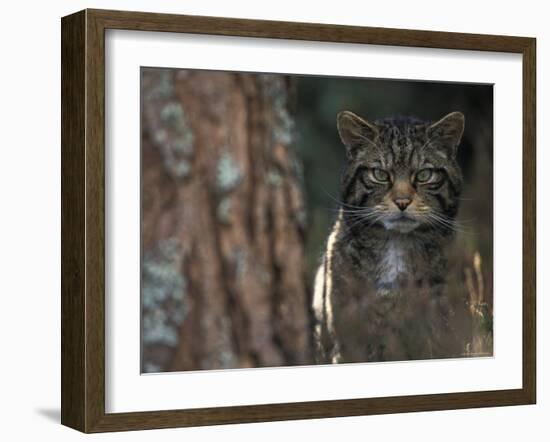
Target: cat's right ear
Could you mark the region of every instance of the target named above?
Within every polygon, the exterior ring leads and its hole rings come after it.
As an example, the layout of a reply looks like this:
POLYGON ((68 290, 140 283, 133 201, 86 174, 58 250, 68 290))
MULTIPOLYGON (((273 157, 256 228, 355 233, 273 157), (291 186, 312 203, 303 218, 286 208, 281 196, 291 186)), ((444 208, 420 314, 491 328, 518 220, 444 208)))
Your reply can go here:
POLYGON ((427 128, 427 134, 433 145, 437 147, 440 151, 444 152, 447 157, 455 158, 457 149, 463 135, 465 123, 465 116, 460 112, 452 112, 433 124, 427 128))
POLYGON ((348 111, 343 111, 338 113, 337 118, 337 128, 341 139, 346 148, 349 158, 354 158, 358 151, 367 145, 375 143, 375 141, 378 136, 378 130, 375 126, 352 112, 348 111))

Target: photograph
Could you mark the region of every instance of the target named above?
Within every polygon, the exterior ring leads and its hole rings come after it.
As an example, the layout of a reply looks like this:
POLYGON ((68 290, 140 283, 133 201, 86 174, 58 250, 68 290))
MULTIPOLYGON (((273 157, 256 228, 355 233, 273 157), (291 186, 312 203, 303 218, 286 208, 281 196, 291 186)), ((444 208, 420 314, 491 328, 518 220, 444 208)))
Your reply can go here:
MULTIPOLYGON (((341 430, 326 433, 324 420, 331 418, 419 420, 418 435, 429 427, 437 437, 448 433, 465 440, 475 432, 494 439, 495 428, 508 435, 501 412, 532 415, 537 399, 537 256, 537 187, 537 33, 511 17, 486 20, 495 11, 472 15, 467 7, 454 10, 453 23, 462 18, 467 25, 462 33, 440 24, 421 7, 403 13, 404 21, 384 15, 357 20, 357 8, 337 8, 350 16, 347 22, 331 14, 319 21, 310 6, 286 21, 265 11, 255 16, 248 8, 237 11, 232 2, 230 17, 222 10, 203 14, 178 11, 83 9, 62 16, 60 24, 60 114, 49 112, 61 122, 61 164, 56 170, 61 199, 60 352, 51 352, 61 380, 60 423, 84 434, 299 420, 333 439, 341 430), (466 426, 449 423, 464 412, 466 426)), ((407 438, 412 432, 409 424, 393 426, 407 438)), ((386 424, 368 435, 387 437, 386 424)), ((40 104, 52 88, 41 88, 40 104)), ((58 383, 39 382, 58 391, 58 383)), ((37 70, 17 69, 17 76, 37 70)))
POLYGON ((141 334, 141 373, 395 362, 457 358, 493 357, 493 84, 205 70, 141 66, 140 72, 141 204, 141 334))

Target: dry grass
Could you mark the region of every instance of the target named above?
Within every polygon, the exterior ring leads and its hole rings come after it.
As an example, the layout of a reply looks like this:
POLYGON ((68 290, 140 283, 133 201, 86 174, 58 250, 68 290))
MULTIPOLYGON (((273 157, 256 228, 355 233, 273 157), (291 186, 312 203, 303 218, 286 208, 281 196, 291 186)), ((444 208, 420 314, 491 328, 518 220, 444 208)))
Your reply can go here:
POLYGON ((493 349, 493 315, 492 308, 486 300, 484 277, 482 267, 482 261, 479 252, 475 252, 472 262, 472 267, 467 267, 464 269, 465 281, 468 294, 467 306, 471 317, 471 338, 466 340, 464 347, 464 356, 483 356, 492 355, 493 349))

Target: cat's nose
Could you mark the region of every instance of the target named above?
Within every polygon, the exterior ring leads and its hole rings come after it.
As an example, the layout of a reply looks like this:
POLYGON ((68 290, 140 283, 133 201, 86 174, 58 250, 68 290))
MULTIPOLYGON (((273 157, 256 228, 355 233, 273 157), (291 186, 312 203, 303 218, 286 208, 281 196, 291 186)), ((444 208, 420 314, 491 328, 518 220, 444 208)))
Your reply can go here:
POLYGON ((395 201, 394 202, 398 208, 402 211, 406 210, 407 207, 411 204, 412 200, 409 198, 397 198, 393 200, 395 201))

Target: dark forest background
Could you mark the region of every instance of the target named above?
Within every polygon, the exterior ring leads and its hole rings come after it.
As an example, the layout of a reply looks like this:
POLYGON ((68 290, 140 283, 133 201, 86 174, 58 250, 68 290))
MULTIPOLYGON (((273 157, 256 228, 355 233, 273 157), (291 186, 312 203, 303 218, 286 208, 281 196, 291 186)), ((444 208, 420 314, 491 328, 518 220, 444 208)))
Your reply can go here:
POLYGON ((350 110, 370 120, 401 114, 434 121, 454 110, 466 115, 466 128, 458 154, 464 177, 463 201, 459 214, 460 230, 450 257, 451 264, 448 291, 457 312, 456 323, 464 343, 462 356, 492 355, 493 145, 492 133, 493 91, 491 85, 301 76, 143 68, 142 73, 142 372, 313 364, 310 304, 313 278, 336 212, 340 174, 346 155, 336 132, 335 117, 340 110, 350 110))

